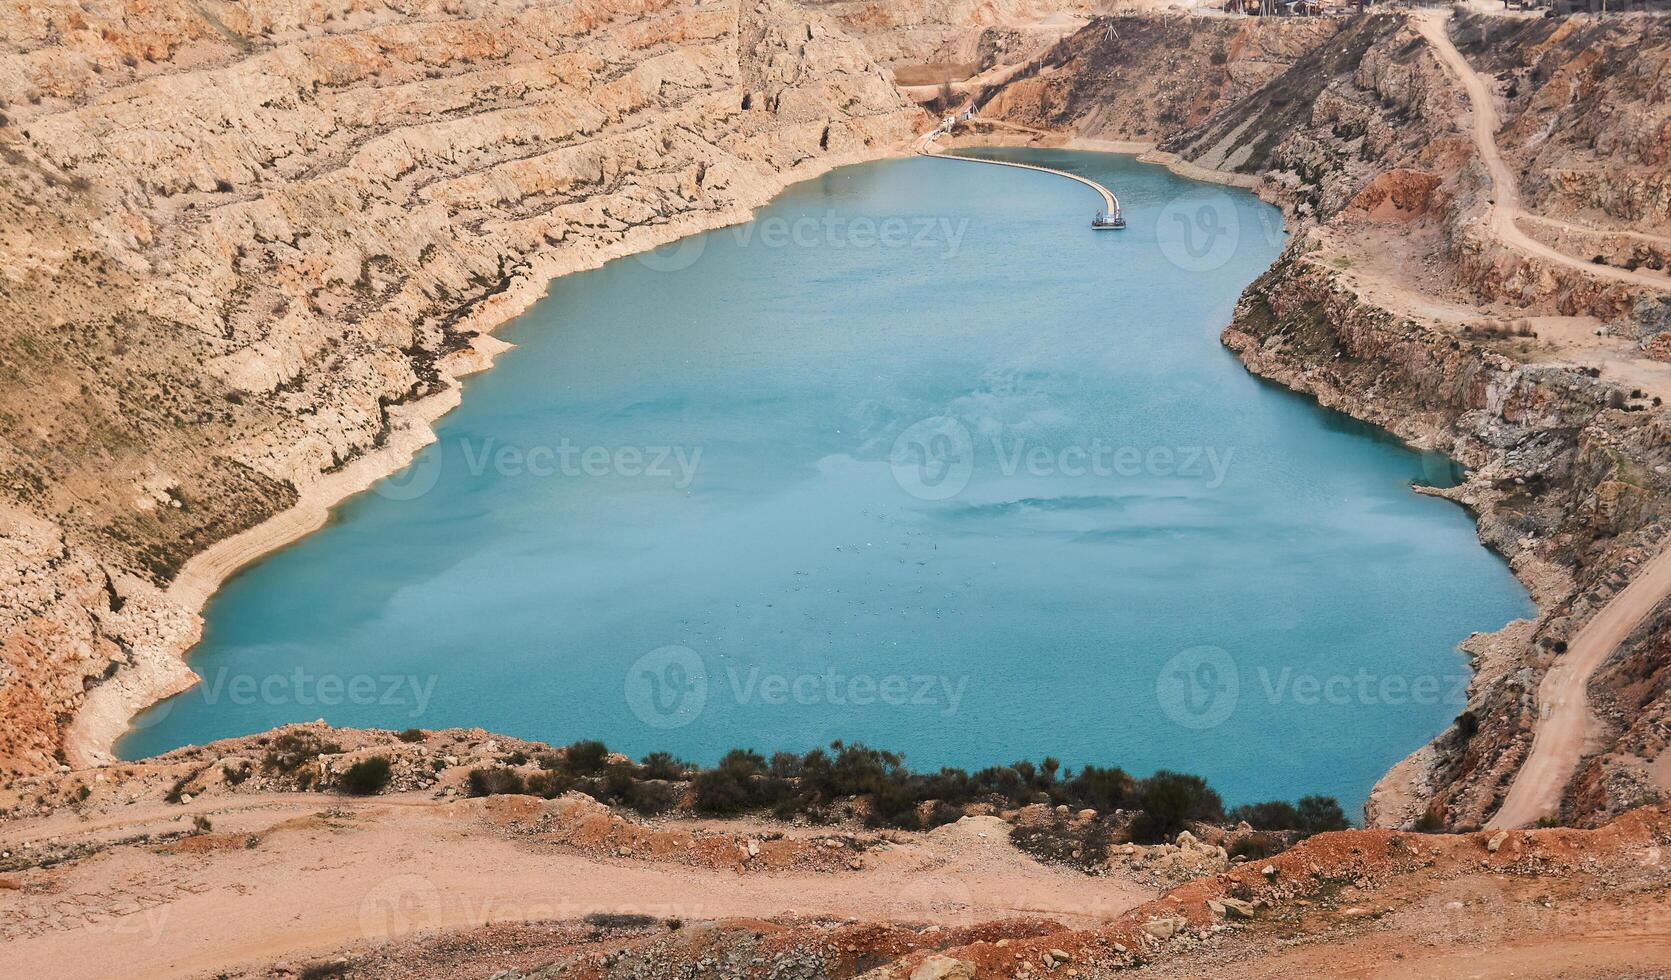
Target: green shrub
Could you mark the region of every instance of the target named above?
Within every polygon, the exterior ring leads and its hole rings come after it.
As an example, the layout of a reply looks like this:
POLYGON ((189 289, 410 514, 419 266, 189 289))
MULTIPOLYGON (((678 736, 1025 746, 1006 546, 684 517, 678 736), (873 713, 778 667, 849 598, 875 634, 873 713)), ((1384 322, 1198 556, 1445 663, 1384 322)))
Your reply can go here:
POLYGON ((729 770, 740 775, 764 775, 767 771, 767 766, 763 757, 751 749, 734 748, 719 761, 718 768, 729 770))
POLYGON ((566 748, 563 756, 565 767, 571 772, 582 775, 596 773, 603 769, 609 753, 607 748, 601 741, 589 740, 581 740, 573 743, 566 748))
POLYGON ((556 771, 543 771, 531 775, 525 779, 525 789, 527 793, 548 799, 552 799, 562 795, 575 787, 576 780, 569 774, 556 771))
POLYGON ((936 827, 955 822, 963 818, 965 814, 963 807, 939 799, 934 804, 923 821, 923 829, 932 829, 936 827))
POLYGON ((688 778, 695 767, 689 763, 681 761, 666 752, 653 752, 643 758, 641 766, 641 773, 644 779, 674 781, 688 778))
POLYGON ((177 779, 165 795, 165 802, 172 804, 181 804, 187 789, 203 770, 197 769, 177 779))
POLYGON ((626 795, 626 802, 636 812, 647 815, 653 815, 666 812, 674 808, 679 800, 679 792, 669 783, 657 781, 635 783, 626 795))
POLYGON ((1300 798, 1297 806, 1300 822, 1298 829, 1307 836, 1327 832, 1347 829, 1351 825, 1338 802, 1332 797, 1315 795, 1300 798))
POLYGON ((342 775, 339 781, 339 787, 348 794, 364 796, 375 795, 384 789, 389 783, 392 775, 391 764, 387 758, 380 756, 372 756, 353 763, 342 775))
POLYGON ((1138 796, 1138 804, 1142 812, 1132 826, 1133 839, 1143 843, 1156 843, 1172 838, 1190 822, 1219 820, 1223 818, 1221 798, 1199 776, 1160 770, 1142 782, 1138 796))
POLYGON ((652 916, 634 913, 594 912, 584 916, 583 921, 588 925, 598 928, 627 929, 640 929, 659 924, 657 919, 652 916))
POLYGON ((1290 803, 1283 801, 1271 801, 1262 803, 1249 804, 1236 807, 1228 815, 1228 820, 1245 822, 1255 829, 1262 831, 1299 829, 1301 825, 1301 818, 1298 810, 1290 803))
POLYGON ((409 728, 397 734, 397 738, 404 743, 414 743, 423 741, 425 737, 424 731, 417 728, 409 728))
POLYGON ((1332 797, 1312 795, 1301 798, 1296 805, 1281 800, 1239 806, 1230 811, 1227 818, 1232 821, 1244 821, 1258 831, 1297 831, 1302 837, 1323 832, 1346 829, 1350 824, 1338 802, 1332 797))
POLYGON ((1138 782, 1120 768, 1101 768, 1088 765, 1075 777, 1068 782, 1068 789, 1071 795, 1095 809, 1108 811, 1127 807, 1131 804, 1138 782))
MULTIPOLYGON (((1131 829, 1135 839, 1152 841, 1170 838, 1192 821, 1212 822, 1224 819, 1221 799, 1200 777, 1165 770, 1139 781, 1117 767, 1086 766, 1076 774, 1052 757, 975 771, 947 767, 931 774, 915 774, 905 767, 903 755, 841 740, 803 754, 776 752, 769 761, 751 748, 730 749, 713 768, 699 769, 663 751, 645 755, 641 764, 608 762, 609 752, 602 742, 586 740, 535 757, 543 771, 526 778, 506 766, 474 770, 468 775, 471 796, 527 792, 549 798, 574 790, 651 815, 675 808, 686 792, 680 784, 689 781, 691 807, 708 815, 767 810, 779 818, 825 823, 859 812, 845 800, 861 800, 868 825, 915 829, 961 820, 969 804, 1053 804, 1107 811, 1140 809, 1131 829)), ((1344 814, 1330 797, 1307 797, 1300 808, 1280 801, 1237 808, 1236 816, 1259 828, 1314 832, 1346 825, 1344 814)), ((505 757, 511 762, 528 761, 525 753, 513 752, 505 757)))
POLYGON ((699 811, 712 814, 727 814, 740 812, 751 805, 750 778, 746 773, 721 767, 700 772, 694 779, 695 806, 699 811))
POLYGON ((1284 839, 1274 834, 1263 832, 1257 832, 1236 838, 1227 846, 1227 854, 1232 858, 1241 857, 1247 860, 1261 860, 1271 857, 1287 848, 1284 839))
POLYGON ((920 825, 916 804, 917 798, 911 787, 905 783, 896 781, 884 781, 878 783, 870 795, 871 808, 866 821, 870 826, 886 826, 907 829, 918 829, 920 825))
POLYGON ((527 786, 522 776, 514 770, 503 768, 488 769, 478 768, 470 771, 468 775, 468 794, 473 797, 482 797, 494 795, 519 795, 527 792, 527 786))

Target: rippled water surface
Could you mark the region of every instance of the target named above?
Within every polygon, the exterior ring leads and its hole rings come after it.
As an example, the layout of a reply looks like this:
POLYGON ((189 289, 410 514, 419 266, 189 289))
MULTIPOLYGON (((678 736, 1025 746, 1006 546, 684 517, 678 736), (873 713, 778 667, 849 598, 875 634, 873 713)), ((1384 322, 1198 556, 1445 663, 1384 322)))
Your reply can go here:
POLYGON ((1322 791, 1356 806, 1378 775, 1458 714, 1467 669, 1454 644, 1531 610, 1526 596, 1455 505, 1411 493, 1409 483, 1449 479, 1449 467, 1249 376, 1216 340, 1240 291, 1273 261, 1283 241, 1278 213, 1250 195, 1188 182, 1118 156, 1009 150, 991 153, 1068 167, 1112 184, 1131 219, 1125 232, 1092 232, 1095 194, 1059 177, 956 161, 911 159, 847 168, 791 189, 750 222, 553 282, 549 296, 500 334, 519 346, 468 383, 463 406, 439 423, 440 442, 411 469, 341 506, 331 526, 240 574, 213 600, 192 664, 206 683, 144 714, 121 748, 128 758, 304 719, 385 728, 471 726, 558 742, 593 736, 635 755, 662 748, 707 763, 732 746, 801 750, 843 737, 904 751, 913 767, 978 766, 1030 757, 1202 772, 1233 802, 1322 791))

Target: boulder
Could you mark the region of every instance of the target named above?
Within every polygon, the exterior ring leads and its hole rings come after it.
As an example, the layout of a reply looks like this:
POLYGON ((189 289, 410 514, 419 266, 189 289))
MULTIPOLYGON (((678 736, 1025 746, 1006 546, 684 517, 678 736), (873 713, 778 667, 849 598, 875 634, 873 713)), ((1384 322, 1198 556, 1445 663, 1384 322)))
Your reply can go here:
POLYGON ((1228 918, 1248 920, 1254 918, 1254 906, 1250 902, 1233 898, 1224 898, 1220 900, 1228 918))
POLYGON ((975 976, 975 966, 971 962, 942 955, 930 955, 910 973, 910 980, 972 980, 975 976))
POLYGON ((1164 940, 1169 939, 1188 925, 1187 920, 1181 917, 1163 917, 1146 921, 1140 928, 1144 932, 1157 939, 1164 940))

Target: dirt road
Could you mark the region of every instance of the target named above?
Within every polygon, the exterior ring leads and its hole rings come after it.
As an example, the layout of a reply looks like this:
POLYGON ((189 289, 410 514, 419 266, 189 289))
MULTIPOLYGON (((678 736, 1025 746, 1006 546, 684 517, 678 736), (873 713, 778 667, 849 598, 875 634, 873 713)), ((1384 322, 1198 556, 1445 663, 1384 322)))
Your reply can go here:
POLYGON ((1455 75, 1467 91, 1472 109, 1472 133, 1480 155, 1488 170, 1493 187, 1493 202, 1487 217, 1488 230, 1502 243, 1522 253, 1594 276, 1663 291, 1671 291, 1671 279, 1661 274, 1638 272, 1596 264, 1563 253, 1529 236, 1519 228, 1517 222, 1525 213, 1521 206, 1517 180, 1500 154, 1494 138, 1500 124, 1493 94, 1485 81, 1472 68, 1453 45, 1446 30, 1451 11, 1422 11, 1412 17, 1412 22, 1451 73, 1455 75))
POLYGON ((1547 672, 1538 689, 1540 716, 1531 752, 1514 779, 1503 805, 1487 826, 1495 828, 1523 827, 1554 813, 1584 751, 1592 723, 1587 694, 1588 680, 1612 651, 1671 591, 1671 549, 1664 550, 1644 565, 1629 585, 1583 626, 1570 642, 1567 653, 1547 672))
MULTIPOLYGON (((485 817, 484 801, 437 803, 420 796, 364 800, 269 794, 174 805, 142 803, 102 819, 83 820, 73 813, 0 829, 0 848, 12 850, 29 840, 83 841, 100 849, 88 857, 16 876, 0 897, 0 976, 162 978, 298 957, 356 942, 378 942, 427 930, 481 927, 489 923, 574 918, 594 912, 628 912, 696 920, 803 913, 845 918, 962 924, 1020 914, 1044 914, 1067 924, 1093 926, 1154 897, 1155 890, 1037 863, 1008 842, 1008 824, 982 817, 921 834, 898 833, 894 846, 867 852, 860 871, 740 871, 582 852, 527 832, 540 803, 519 798, 530 813, 485 817), (212 819, 215 834, 168 845, 145 844, 199 814, 212 819)), ((731 834, 785 830, 738 819, 724 824, 731 834)), ((820 839, 826 832, 814 828, 788 833, 820 839)))

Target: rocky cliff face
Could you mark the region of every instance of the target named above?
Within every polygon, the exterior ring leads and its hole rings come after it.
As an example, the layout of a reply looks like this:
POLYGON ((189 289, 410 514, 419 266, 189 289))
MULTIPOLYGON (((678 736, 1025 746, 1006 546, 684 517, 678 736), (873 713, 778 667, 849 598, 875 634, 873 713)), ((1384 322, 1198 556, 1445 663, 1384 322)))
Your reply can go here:
POLYGON ((1265 175, 1283 190, 1283 198, 1301 219, 1326 220, 1342 212, 1380 176, 1397 169, 1426 174, 1447 169, 1470 150, 1448 104, 1442 74, 1400 16, 1380 15, 1351 20, 1335 35, 1310 39, 1292 64, 1197 126, 1173 135, 1162 147, 1203 165, 1265 175))
MULTIPOLYGON (((1253 19, 1146 17, 1100 17, 1050 51, 1027 70, 981 94, 982 116, 1089 138, 1159 142, 1202 124, 1226 107, 1241 103, 1335 35, 1335 21, 1301 20, 1259 23, 1253 19)), ((1215 159, 1204 164, 1215 167, 1224 161, 1215 159)), ((1224 168, 1235 169, 1242 159, 1224 168)))
MULTIPOLYGON (((1225 339, 1252 368, 1467 462, 1474 471, 1467 486, 1452 494, 1479 514, 1482 540, 1511 560, 1540 602, 1540 619, 1465 644, 1477 666, 1468 709, 1453 728, 1388 777, 1372 802, 1372 817, 1397 825, 1424 811, 1453 825, 1478 824, 1494 812, 1531 744, 1538 683, 1581 623, 1622 588, 1663 538, 1670 488, 1665 415, 1633 388, 1603 383, 1553 356, 1424 323, 1383 306, 1348 280, 1318 243, 1375 235, 1376 215, 1432 229, 1428 239, 1444 258, 1437 283, 1463 304, 1598 317, 1620 335, 1652 336, 1664 299, 1514 252, 1480 232, 1491 184, 1458 121, 1465 118, 1457 88, 1400 22, 1376 18, 1342 32, 1346 48, 1368 38, 1355 67, 1322 87, 1309 115, 1271 150, 1269 170, 1298 214, 1317 223, 1245 298, 1225 339), (1381 199, 1402 193, 1409 201, 1387 207, 1381 199)), ((1614 230, 1634 248, 1607 254, 1652 255, 1643 238, 1668 228, 1639 202, 1655 199, 1666 172, 1642 134, 1660 132, 1670 118, 1654 82, 1670 63, 1663 23, 1614 24, 1464 19, 1454 32, 1459 44, 1499 73, 1509 112, 1501 145, 1548 219, 1547 238, 1568 246, 1595 226, 1614 230), (1549 174, 1614 173, 1622 193, 1610 204, 1557 192, 1549 174)), ((1663 628, 1650 623, 1593 680, 1590 694, 1602 717, 1594 754, 1569 791, 1563 818, 1589 824, 1658 797, 1663 786, 1663 628)), ((1186 156, 1209 149, 1210 126, 1174 141, 1186 156)))
POLYGON ((1523 191, 1537 211, 1551 218, 1583 218, 1585 225, 1662 235, 1671 221, 1671 84, 1662 67, 1671 59, 1671 31, 1662 20, 1635 17, 1508 20, 1472 14, 1461 18, 1453 32, 1457 45, 1477 69, 1493 77, 1509 118, 1498 142, 1523 172, 1523 191))
POLYGON ((779 0, 694 3, 677 0, 418 0, 96 3, 62 1, 0 8, 0 114, 0 468, 6 517, 0 523, 1 769, 39 769, 65 753, 69 719, 103 696, 113 716, 185 680, 173 657, 195 634, 194 608, 163 592, 192 555, 289 507, 396 435, 404 408, 440 391, 491 348, 479 334, 536 297, 549 277, 745 215, 790 181, 903 145, 921 121, 863 49, 819 14, 779 0))
POLYGON ((905 73, 900 84, 934 84, 946 79, 957 80, 1010 60, 1007 56, 1026 48, 1026 36, 1032 26, 1088 15, 1100 5, 1096 0, 916 0, 906 3, 879 3, 874 0, 802 0, 803 4, 828 16, 846 33, 862 41, 875 59, 888 69, 905 73))
MULTIPOLYGON (((1607 19, 1501 19, 1475 15, 1462 17, 1451 30, 1457 46, 1491 85, 1505 121, 1496 141, 1517 178, 1530 215, 1521 222, 1526 232, 1573 255, 1625 268, 1666 269, 1671 243, 1671 169, 1667 169, 1671 114, 1663 68, 1671 59, 1671 29, 1662 18, 1639 16, 1607 19)), ((1659 305, 1644 306, 1642 291, 1579 274, 1502 248, 1474 232, 1472 220, 1484 211, 1483 201, 1463 201, 1450 230, 1461 277, 1478 295, 1518 306, 1602 318, 1619 334, 1645 338, 1671 325, 1671 319, 1659 305)))
MULTIPOLYGON (((1471 472, 1463 486, 1443 492, 1478 515, 1481 541, 1508 559, 1544 610, 1535 622, 1513 624, 1498 633, 1469 638, 1463 648, 1475 659, 1467 709, 1447 731, 1382 782, 1370 804, 1371 822, 1405 825, 1427 812, 1452 825, 1478 825, 1493 813, 1530 746, 1538 683, 1578 626, 1626 584, 1634 567, 1653 554, 1671 513, 1671 446, 1667 418, 1581 372, 1522 364, 1487 344, 1462 340, 1366 302, 1330 268, 1307 257, 1302 244, 1246 292, 1223 339, 1251 370, 1465 463, 1471 472)), ((1619 717, 1648 720, 1641 706, 1662 696, 1663 637, 1649 629, 1638 649, 1597 678, 1596 688, 1629 693, 1638 703, 1620 708, 1619 717)), ((1575 803, 1568 816, 1586 824, 1655 798, 1646 780, 1637 779, 1634 793, 1614 792, 1606 802, 1575 803)), ((1658 757, 1657 718, 1611 739, 1648 752, 1635 761, 1658 757)))

